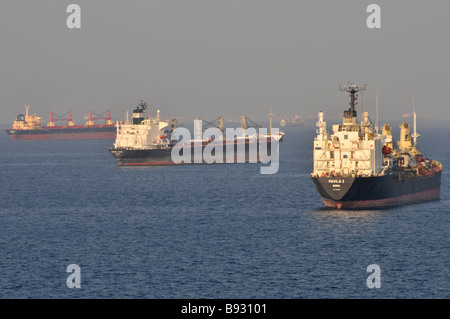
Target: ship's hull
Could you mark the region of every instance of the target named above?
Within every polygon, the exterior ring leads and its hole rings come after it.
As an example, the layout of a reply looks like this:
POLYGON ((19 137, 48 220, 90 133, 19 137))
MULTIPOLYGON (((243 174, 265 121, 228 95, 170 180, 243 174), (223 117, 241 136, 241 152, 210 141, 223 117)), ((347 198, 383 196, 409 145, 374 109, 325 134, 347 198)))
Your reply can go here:
POLYGON ((441 170, 429 175, 425 175, 412 178, 401 179, 396 175, 375 176, 367 177, 312 177, 313 182, 323 201, 325 206, 336 208, 350 209, 381 208, 427 201, 439 199, 440 194, 441 170))
POLYGON ((104 139, 115 139, 116 135, 116 128, 114 124, 110 125, 96 125, 89 127, 85 126, 63 127, 43 127, 42 129, 30 130, 21 130, 7 129, 6 132, 15 140, 81 140, 104 139))
MULTIPOLYGON (((194 146, 190 147, 191 156, 187 156, 188 160, 178 163, 173 160, 172 152, 181 156, 183 152, 178 145, 172 145, 165 148, 143 149, 111 148, 109 151, 119 162, 119 166, 136 166, 159 165, 194 164, 198 164, 211 163, 211 157, 216 157, 214 163, 235 163, 244 162, 242 163, 259 162, 278 161, 278 156, 273 152, 278 152, 278 148, 272 150, 272 143, 267 140, 267 144, 261 145, 257 142, 249 143, 242 143, 243 145, 239 145, 240 143, 234 143, 234 150, 230 157, 227 153, 227 147, 226 143, 216 143, 214 153, 212 156, 203 155, 199 161, 195 155, 204 154, 206 143, 201 146, 194 146), (219 151, 220 147, 222 150, 222 157, 215 156, 219 151), (264 151, 260 147, 265 147, 264 151)), ((210 143, 210 148, 214 145, 210 143)))

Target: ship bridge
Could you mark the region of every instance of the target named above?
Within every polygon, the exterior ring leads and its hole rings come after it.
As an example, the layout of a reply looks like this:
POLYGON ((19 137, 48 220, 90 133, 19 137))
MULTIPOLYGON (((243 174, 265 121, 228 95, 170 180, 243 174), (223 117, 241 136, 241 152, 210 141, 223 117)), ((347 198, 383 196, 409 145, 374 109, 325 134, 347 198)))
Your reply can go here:
POLYGON ((357 113, 355 109, 358 97, 356 94, 366 88, 350 84, 348 86, 340 87, 340 91, 344 91, 350 93, 350 108, 344 111, 342 124, 337 124, 333 125, 333 134, 328 133, 323 112, 319 112, 317 125, 317 135, 314 141, 314 168, 313 175, 318 176, 371 176, 380 174, 384 168, 383 154, 381 152, 383 145, 386 141, 386 136, 379 134, 373 126, 369 118, 368 112, 364 112, 363 121, 359 125, 357 121, 357 113))
POLYGON ((116 140, 114 144, 114 148, 126 148, 130 149, 137 148, 154 148, 163 145, 167 145, 169 142, 164 134, 163 130, 170 125, 168 121, 162 121, 160 118, 160 112, 158 109, 156 117, 145 117, 144 112, 148 105, 143 101, 137 107, 133 112, 133 117, 132 122, 128 122, 128 118, 124 124, 117 122, 117 129, 116 140))

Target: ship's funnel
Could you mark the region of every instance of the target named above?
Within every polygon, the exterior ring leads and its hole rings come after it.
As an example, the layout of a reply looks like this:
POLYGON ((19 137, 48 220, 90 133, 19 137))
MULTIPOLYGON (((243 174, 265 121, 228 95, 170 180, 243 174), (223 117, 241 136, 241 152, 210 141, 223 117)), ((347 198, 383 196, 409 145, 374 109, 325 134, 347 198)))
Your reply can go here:
POLYGON ((141 100, 140 104, 137 106, 135 110, 133 110, 133 123, 134 125, 138 125, 141 124, 144 119, 144 111, 147 107, 147 103, 142 100, 141 100))

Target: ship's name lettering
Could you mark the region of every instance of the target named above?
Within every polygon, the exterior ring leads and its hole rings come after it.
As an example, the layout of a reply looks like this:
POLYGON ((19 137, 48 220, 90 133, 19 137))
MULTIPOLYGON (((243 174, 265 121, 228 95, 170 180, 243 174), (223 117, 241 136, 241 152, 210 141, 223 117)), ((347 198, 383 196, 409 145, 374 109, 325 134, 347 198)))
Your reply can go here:
POLYGON ((344 180, 330 180, 327 182, 332 183, 344 183, 344 180))

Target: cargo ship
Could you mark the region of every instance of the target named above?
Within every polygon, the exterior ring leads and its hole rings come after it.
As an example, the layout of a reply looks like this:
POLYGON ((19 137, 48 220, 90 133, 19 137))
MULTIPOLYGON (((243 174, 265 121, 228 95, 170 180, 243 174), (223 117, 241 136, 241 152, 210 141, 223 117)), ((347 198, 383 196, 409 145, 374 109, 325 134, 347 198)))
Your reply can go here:
POLYGON ((13 123, 12 127, 6 130, 7 134, 11 136, 15 140, 66 140, 89 139, 114 139, 116 135, 116 126, 111 119, 111 113, 109 110, 106 117, 93 117, 90 110, 88 120, 84 125, 76 125, 72 120, 72 112, 69 112, 69 117, 64 119, 54 118, 53 113, 50 113, 50 119, 47 125, 43 126, 41 122, 42 118, 34 114, 29 114, 29 110, 30 106, 25 105, 25 114, 19 114, 13 123), (95 120, 105 120, 105 124, 95 124, 95 120), (56 121, 68 121, 63 125, 56 125, 56 121))
MULTIPOLYGON (((403 122, 400 127, 400 139, 395 146, 390 125, 385 124, 380 134, 377 120, 374 126, 367 112, 364 112, 361 124, 357 124, 357 113, 355 109, 358 92, 366 89, 350 83, 338 89, 350 93, 350 108, 344 111, 342 124, 333 124, 333 134, 328 133, 323 111, 318 113, 317 136, 315 137, 313 155, 314 167, 311 176, 314 185, 322 199, 325 206, 340 209, 353 209, 382 208, 427 201, 439 199, 442 167, 440 162, 428 158, 418 150, 417 143, 418 134, 416 127, 416 114, 414 110, 414 130, 412 134, 408 122, 403 122)), ((377 99, 377 114, 378 112, 378 97, 377 99)))
MULTIPOLYGON (((148 105, 142 101, 133 112, 133 122, 117 123, 117 130, 116 139, 113 147, 108 150, 117 159, 120 166, 164 165, 185 164, 224 163, 240 163, 263 162, 274 157, 272 152, 278 152, 278 148, 271 147, 273 141, 281 142, 284 134, 280 132, 272 135, 270 130, 267 134, 247 134, 250 130, 244 115, 242 119, 242 135, 227 139, 224 135, 223 139, 209 139, 195 138, 202 135, 202 128, 194 128, 194 139, 184 141, 173 140, 172 135, 177 127, 176 121, 164 121, 160 119, 159 109, 155 117, 145 117, 145 111, 148 105), (171 154, 176 153, 182 160, 176 162, 171 154), (264 141, 268 147, 263 150, 259 141, 264 141), (206 150, 212 151, 207 153, 211 156, 204 156, 206 150), (187 149, 191 154, 183 154, 187 149), (233 157, 228 157, 231 152, 233 157), (230 149, 234 152, 226 151, 230 149), (197 156, 202 153, 201 157, 197 156)), ((217 127, 218 131, 224 132, 224 119, 222 115, 218 120, 217 127)))

